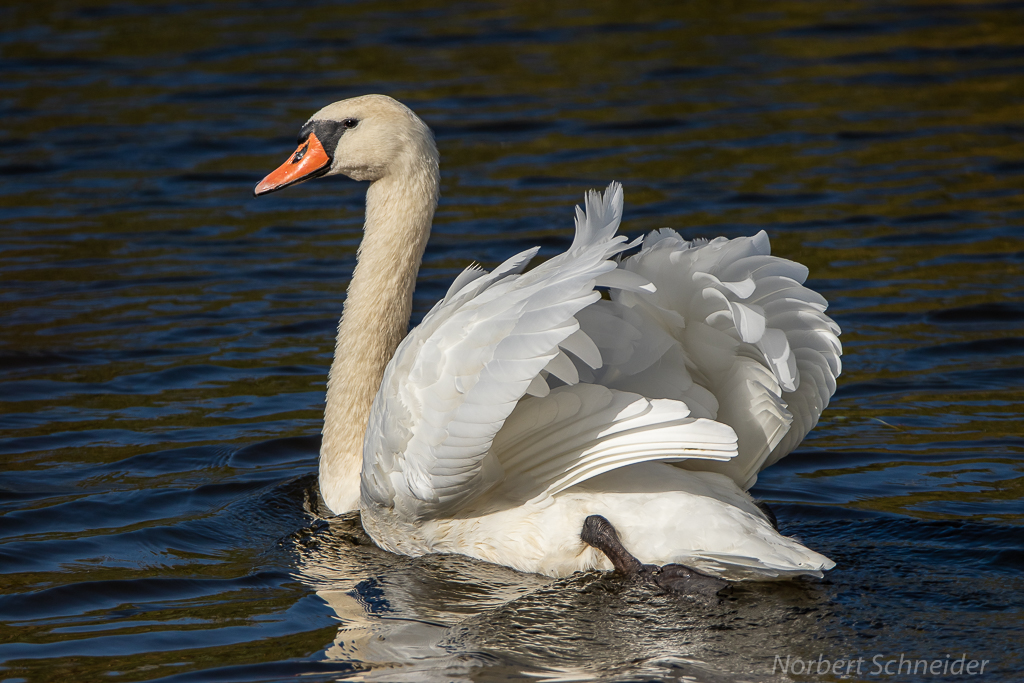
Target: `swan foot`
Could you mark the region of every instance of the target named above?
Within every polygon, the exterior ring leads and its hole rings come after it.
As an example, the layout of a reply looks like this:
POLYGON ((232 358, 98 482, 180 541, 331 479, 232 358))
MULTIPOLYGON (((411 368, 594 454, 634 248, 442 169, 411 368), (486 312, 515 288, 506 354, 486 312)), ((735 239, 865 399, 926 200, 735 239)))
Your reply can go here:
POLYGON ((711 597, 730 584, 724 580, 709 576, 679 564, 671 564, 660 566, 643 564, 625 549, 611 523, 601 515, 590 515, 584 521, 581 538, 585 543, 602 551, 611 561, 616 571, 624 575, 631 580, 654 584, 666 592, 686 594, 698 594, 711 597))
POLYGON ((629 553, 622 544, 615 529, 607 519, 599 515, 590 515, 584 521, 581 538, 585 543, 602 551, 611 561, 616 571, 632 578, 643 572, 645 567, 640 561, 629 553))

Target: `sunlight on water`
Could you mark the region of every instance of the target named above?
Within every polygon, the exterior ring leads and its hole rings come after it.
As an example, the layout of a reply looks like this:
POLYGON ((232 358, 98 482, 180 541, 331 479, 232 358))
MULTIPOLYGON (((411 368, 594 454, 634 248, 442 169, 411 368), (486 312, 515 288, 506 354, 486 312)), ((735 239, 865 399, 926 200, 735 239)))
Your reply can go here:
POLYGON ((966 657, 990 660, 986 680, 1018 680, 1022 667, 1024 440, 1019 408, 1024 399, 1024 8, 1015 3, 827 2, 451 5, 424 3, 148 3, 43 1, 1 8, 0 239, 0 370, 0 676, 6 680, 276 680, 285 678, 394 680, 784 680, 776 658, 966 657), (572 207, 588 188, 624 182, 628 235, 670 225, 689 237, 770 233, 775 254, 805 263, 843 331, 844 371, 836 397, 802 448, 762 474, 754 493, 774 504, 783 529, 839 564, 821 581, 736 585, 719 604, 656 595, 594 572, 553 581, 457 557, 397 558, 373 547, 353 518, 327 519, 314 481, 327 366, 362 223, 363 185, 328 179, 254 201, 251 187, 291 151, 300 124, 327 102, 367 92, 385 92, 409 104, 434 128, 442 157, 442 199, 416 291, 414 322, 442 295, 458 271, 475 261, 487 267, 536 244, 548 258, 571 242, 572 207))

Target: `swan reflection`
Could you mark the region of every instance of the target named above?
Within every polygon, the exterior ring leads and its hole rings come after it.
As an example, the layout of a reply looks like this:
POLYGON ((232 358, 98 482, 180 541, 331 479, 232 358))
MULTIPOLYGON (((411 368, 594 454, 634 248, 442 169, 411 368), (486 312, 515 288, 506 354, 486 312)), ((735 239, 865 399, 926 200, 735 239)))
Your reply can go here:
POLYGON ((328 660, 351 663, 363 669, 354 680, 441 681, 528 676, 539 681, 650 679, 666 680, 733 681, 770 679, 773 656, 821 651, 822 624, 829 610, 820 582, 735 583, 722 599, 711 602, 686 596, 657 595, 645 586, 626 585, 615 577, 595 571, 560 579, 522 573, 457 555, 399 556, 377 549, 362 530, 357 513, 332 518, 318 500, 308 508, 317 522, 294 541, 298 556, 297 578, 314 590, 331 608, 339 620, 338 635, 323 654, 328 660))

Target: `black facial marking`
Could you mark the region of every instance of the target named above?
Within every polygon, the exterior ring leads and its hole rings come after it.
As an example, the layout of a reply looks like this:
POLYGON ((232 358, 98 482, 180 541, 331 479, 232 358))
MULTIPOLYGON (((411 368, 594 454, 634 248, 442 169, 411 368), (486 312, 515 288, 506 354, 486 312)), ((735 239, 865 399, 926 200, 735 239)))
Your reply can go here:
POLYGON ((347 130, 357 127, 359 119, 348 118, 341 121, 319 120, 310 121, 303 125, 298 138, 298 145, 305 143, 311 133, 316 135, 328 156, 333 162, 335 149, 342 136, 347 130))

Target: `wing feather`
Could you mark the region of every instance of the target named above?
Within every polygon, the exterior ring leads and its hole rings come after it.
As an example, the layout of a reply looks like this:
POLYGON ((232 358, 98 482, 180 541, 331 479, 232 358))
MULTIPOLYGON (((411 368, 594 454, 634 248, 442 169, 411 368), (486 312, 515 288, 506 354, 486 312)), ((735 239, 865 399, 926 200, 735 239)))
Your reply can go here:
MULTIPOLYGON (((624 237, 615 235, 622 212, 622 187, 614 182, 603 195, 592 191, 585 196, 586 212, 578 212, 575 238, 569 250, 522 274, 535 249, 519 254, 486 275, 473 274, 425 316, 423 322, 402 342, 387 369, 371 410, 363 454, 363 499, 385 506, 395 506, 406 520, 447 515, 497 485, 504 475, 489 451, 491 442, 528 388, 543 393, 536 379, 545 368, 564 381, 578 381, 573 363, 558 347, 566 342, 594 360, 592 349, 578 337, 567 342, 580 329, 574 315, 600 298, 595 282, 618 267, 612 258, 626 248, 624 237)), ((651 287, 641 276, 631 275, 607 286, 651 287)))
POLYGON ((592 384, 580 384, 553 390, 546 398, 528 398, 521 401, 498 434, 491 449, 504 470, 506 479, 493 493, 512 504, 555 494, 605 472, 628 465, 655 460, 727 460, 736 456, 736 433, 725 424, 706 419, 692 417, 685 403, 664 399, 653 399, 592 384))
POLYGON ((518 503, 553 495, 612 469, 653 460, 679 461, 683 467, 724 473, 745 488, 753 484, 759 471, 792 450, 814 425, 835 389, 835 379, 841 370, 839 327, 825 314, 825 299, 803 286, 808 270, 800 264, 773 256, 764 232, 748 238, 686 241, 667 228, 647 235, 640 252, 617 263, 616 256, 632 245, 616 233, 622 212, 622 189, 614 182, 603 195, 591 191, 577 212, 576 235, 569 250, 524 273, 536 249, 517 254, 489 274, 473 265, 457 278, 446 295, 400 345, 388 367, 373 406, 364 443, 363 499, 395 510, 409 521, 451 515, 491 491, 488 500, 518 503), (609 287, 611 300, 602 299, 594 287, 609 287))

